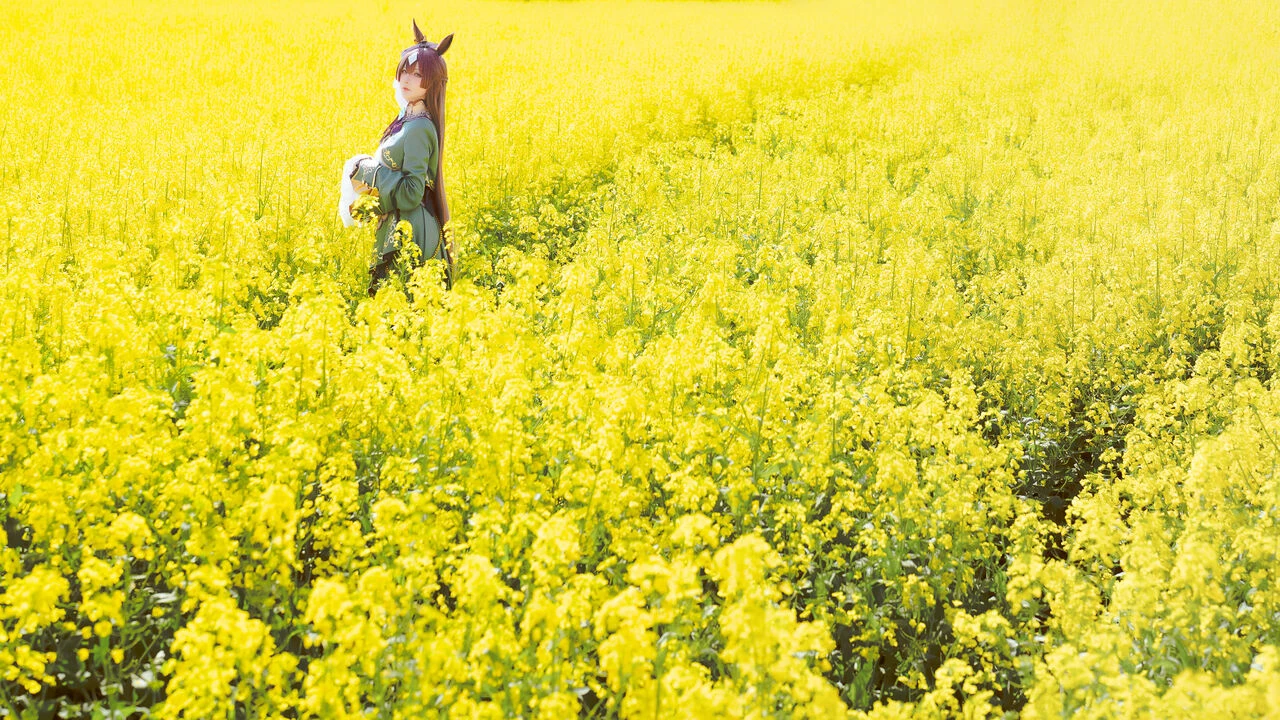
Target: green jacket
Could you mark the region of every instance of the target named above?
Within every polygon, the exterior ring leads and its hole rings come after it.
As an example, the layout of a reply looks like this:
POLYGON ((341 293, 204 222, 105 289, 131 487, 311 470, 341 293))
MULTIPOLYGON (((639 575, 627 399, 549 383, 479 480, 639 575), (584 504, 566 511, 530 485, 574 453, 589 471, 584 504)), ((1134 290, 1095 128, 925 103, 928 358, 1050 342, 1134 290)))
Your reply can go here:
POLYGON ((365 160, 352 176, 377 189, 379 196, 379 212, 385 214, 377 229, 373 260, 376 264, 385 254, 399 250, 390 236, 398 220, 409 220, 413 229, 413 239, 426 259, 440 254, 440 224, 424 201, 424 191, 433 189, 437 175, 439 152, 438 136, 434 122, 426 116, 409 120, 397 131, 380 144, 377 151, 377 166, 365 160))

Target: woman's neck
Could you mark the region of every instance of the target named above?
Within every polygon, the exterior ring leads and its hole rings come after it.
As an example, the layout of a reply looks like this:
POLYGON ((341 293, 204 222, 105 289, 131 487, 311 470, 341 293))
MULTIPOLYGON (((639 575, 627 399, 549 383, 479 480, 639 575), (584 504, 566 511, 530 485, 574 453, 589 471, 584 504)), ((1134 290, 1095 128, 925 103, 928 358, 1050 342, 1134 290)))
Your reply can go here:
POLYGON ((429 117, 429 114, 426 109, 425 103, 421 102, 409 103, 405 108, 404 118, 407 119, 418 117, 429 117))

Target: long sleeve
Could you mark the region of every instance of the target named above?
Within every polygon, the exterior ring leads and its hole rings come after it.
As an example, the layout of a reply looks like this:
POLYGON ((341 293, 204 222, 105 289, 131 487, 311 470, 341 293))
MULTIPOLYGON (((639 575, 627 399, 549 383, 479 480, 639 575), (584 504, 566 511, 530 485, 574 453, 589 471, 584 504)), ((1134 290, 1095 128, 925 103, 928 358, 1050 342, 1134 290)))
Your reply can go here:
POLYGON ((434 130, 429 121, 411 125, 406 128, 403 144, 403 167, 399 170, 390 168, 380 162, 363 162, 354 176, 378 190, 379 213, 386 214, 395 210, 408 211, 418 206, 422 201, 424 189, 429 181, 433 182, 431 163, 437 147, 437 140, 434 130))

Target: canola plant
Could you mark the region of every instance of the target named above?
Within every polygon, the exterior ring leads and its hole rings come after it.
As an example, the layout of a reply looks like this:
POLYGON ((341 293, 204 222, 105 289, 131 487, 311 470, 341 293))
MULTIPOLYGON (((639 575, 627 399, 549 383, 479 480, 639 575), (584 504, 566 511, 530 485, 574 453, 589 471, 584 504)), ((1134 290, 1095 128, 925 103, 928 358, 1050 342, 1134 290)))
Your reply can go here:
POLYGON ((1280 715, 1280 386, 1279 9, 1272 3, 1186 0, 662 2, 223 2, 53 0, 0 7, 0 226, 5 270, 0 287, 0 717, 623 718, 1259 717, 1280 715), (333 209, 342 159, 371 149, 396 110, 389 81, 413 17, 432 38, 451 33, 447 173, 458 254, 457 282, 446 292, 437 260, 367 298, 371 231, 340 224, 333 209))

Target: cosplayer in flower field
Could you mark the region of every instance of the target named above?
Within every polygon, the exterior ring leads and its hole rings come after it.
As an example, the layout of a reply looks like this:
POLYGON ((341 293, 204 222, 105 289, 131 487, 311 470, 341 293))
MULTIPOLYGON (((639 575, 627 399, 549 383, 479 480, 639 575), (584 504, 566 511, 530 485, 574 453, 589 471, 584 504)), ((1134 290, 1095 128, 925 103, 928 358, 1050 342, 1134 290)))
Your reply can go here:
POLYGON ((442 56, 451 44, 452 34, 437 43, 427 41, 414 21, 415 44, 402 52, 393 85, 401 111, 383 133, 375 156, 357 155, 344 164, 338 212, 345 225, 377 221, 369 294, 373 295, 402 257, 401 248, 417 263, 426 258, 442 258, 446 263, 446 283, 452 284, 454 262, 449 215, 441 163, 443 158, 447 69, 442 56))

